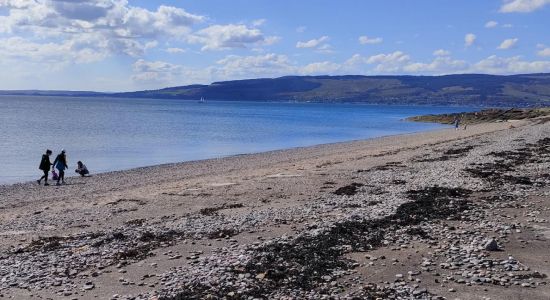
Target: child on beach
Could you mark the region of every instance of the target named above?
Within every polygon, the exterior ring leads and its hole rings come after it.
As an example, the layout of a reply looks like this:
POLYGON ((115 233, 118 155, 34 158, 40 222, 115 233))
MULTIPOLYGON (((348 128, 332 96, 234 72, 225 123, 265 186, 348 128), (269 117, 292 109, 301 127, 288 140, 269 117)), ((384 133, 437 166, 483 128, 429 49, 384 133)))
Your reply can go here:
POLYGON ((65 171, 68 167, 65 151, 66 150, 62 149, 60 155, 59 153, 53 163, 52 170, 53 170, 54 166, 59 172, 59 177, 58 177, 56 185, 60 185, 60 179, 63 185, 64 183, 65 185, 64 176, 65 171))
POLYGON ((44 175, 36 182, 40 185, 41 184, 41 180, 44 179, 45 181, 45 186, 49 186, 48 181, 48 175, 50 168, 52 164, 50 160, 50 155, 52 154, 52 150, 47 149, 45 154, 42 155, 42 158, 39 167, 39 169, 43 171, 44 175))
POLYGON ((90 173, 89 172, 86 166, 80 161, 78 161, 77 164, 77 169, 74 171, 79 174, 83 177, 90 173))

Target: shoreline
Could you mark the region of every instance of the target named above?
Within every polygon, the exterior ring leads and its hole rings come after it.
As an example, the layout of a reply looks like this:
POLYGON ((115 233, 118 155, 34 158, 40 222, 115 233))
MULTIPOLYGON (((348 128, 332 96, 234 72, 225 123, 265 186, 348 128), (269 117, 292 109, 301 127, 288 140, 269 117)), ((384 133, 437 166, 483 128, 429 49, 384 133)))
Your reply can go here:
POLYGON ((550 174, 550 124, 522 121, 513 124, 497 123, 474 125, 465 130, 448 129, 363 140, 156 166, 101 174, 91 178, 71 178, 67 186, 46 188, 30 183, 0 187, 0 261, 1 294, 8 298, 111 299, 200 299, 210 295, 219 298, 237 297, 315 299, 330 296, 336 299, 404 298, 421 299, 454 298, 457 294, 469 299, 488 297, 499 299, 540 299, 550 296, 547 276, 550 270, 546 251, 550 245, 550 174), (494 238, 500 251, 486 250, 485 242, 494 238))
MULTIPOLYGON (((37 168, 34 161, 40 156, 44 146, 68 149, 69 161, 83 160, 94 173, 122 170, 165 163, 173 163, 237 153, 254 152, 371 137, 376 135, 427 130, 440 127, 436 124, 422 124, 400 121, 403 117, 425 113, 469 111, 469 108, 426 108, 382 106, 328 105, 253 104, 244 102, 240 105, 228 103, 210 106, 203 104, 145 101, 141 104, 123 101, 112 106, 126 121, 113 123, 114 129, 110 130, 100 123, 90 123, 93 133, 86 136, 86 142, 78 143, 79 132, 87 130, 78 126, 65 132, 56 126, 40 135, 29 127, 9 131, 8 137, 16 136, 19 131, 31 134, 38 134, 36 138, 20 140, 9 138, 6 147, 4 178, 0 173, 1 184, 26 182, 37 179, 37 168), (154 126, 141 126, 136 117, 140 115, 128 111, 145 113, 154 112, 148 120, 154 126), (115 135, 119 131, 151 137, 145 140, 115 135), (222 115, 225 126, 211 123, 222 115), (251 112, 256 116, 247 122, 246 116, 251 112), (162 128, 162 135, 154 130, 155 126, 162 128), (57 146, 52 146, 50 140, 56 140, 57 146), (200 117, 192 112, 201 111, 200 117), (221 115, 208 113, 218 111, 221 115)), ((101 111, 104 118, 110 115, 102 100, 94 101, 89 105, 85 102, 57 100, 42 101, 33 98, 20 103, 17 107, 22 111, 38 106, 45 107, 52 105, 68 105, 67 109, 77 110, 90 106, 101 111)), ((78 122, 72 113, 66 122, 78 122)), ((12 121, 8 121, 8 127, 17 125, 12 121)), ((47 122, 56 122, 49 116, 47 122)), ((17 104, 17 100, 5 102, 17 104)))
MULTIPOLYGON (((407 136, 412 136, 427 133, 432 133, 451 130, 451 127, 445 127, 443 128, 439 128, 421 131, 386 135, 369 138, 343 141, 318 144, 306 146, 301 146, 248 153, 231 154, 214 158, 209 158, 185 161, 173 162, 137 167, 126 169, 115 170, 97 173, 92 173, 90 177, 122 174, 134 171, 145 171, 163 167, 168 167, 172 168, 183 167, 188 164, 206 163, 236 157, 242 157, 262 155, 271 155, 284 154, 287 152, 298 151, 311 150, 323 147, 331 147, 351 145, 359 143, 366 143, 371 141, 375 142, 379 139, 395 138, 407 136)), ((16 185, 35 185, 36 181, 34 180, 30 180, 28 181, 24 181, 9 183, 0 183, 0 188, 16 185)), ((66 174, 66 178, 76 178, 80 177, 70 172, 66 174)), ((446 126, 448 124, 441 124, 442 126, 446 126)))

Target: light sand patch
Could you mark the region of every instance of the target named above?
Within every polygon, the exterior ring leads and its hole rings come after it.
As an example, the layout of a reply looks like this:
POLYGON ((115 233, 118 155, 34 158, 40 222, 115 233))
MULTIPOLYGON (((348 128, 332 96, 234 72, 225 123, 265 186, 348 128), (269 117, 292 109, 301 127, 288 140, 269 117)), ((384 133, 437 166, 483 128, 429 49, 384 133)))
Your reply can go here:
POLYGON ((0 236, 10 236, 19 235, 23 235, 31 233, 31 231, 17 230, 12 230, 8 231, 0 232, 0 236))
POLYGON ((545 238, 550 239, 550 228, 544 226, 536 225, 532 225, 534 229, 538 230, 545 238))
POLYGON ((304 175, 298 174, 291 174, 277 173, 279 174, 269 175, 265 177, 268 178, 282 178, 297 177, 301 177, 304 175))
POLYGON ((221 183, 214 183, 210 184, 210 186, 215 187, 222 187, 235 185, 238 183, 227 182, 223 182, 221 183))

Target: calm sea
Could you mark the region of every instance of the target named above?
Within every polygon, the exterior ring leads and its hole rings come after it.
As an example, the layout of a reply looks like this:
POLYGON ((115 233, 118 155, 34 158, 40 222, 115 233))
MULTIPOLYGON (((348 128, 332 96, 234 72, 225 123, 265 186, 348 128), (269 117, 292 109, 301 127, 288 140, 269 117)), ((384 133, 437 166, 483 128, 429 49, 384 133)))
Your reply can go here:
POLYGON ((405 122, 403 118, 419 114, 470 111, 474 108, 410 106, 385 106, 346 104, 313 104, 242 102, 208 102, 168 100, 9 96, 0 96, 0 184, 28 181, 41 177, 38 168, 41 155, 48 148, 53 150, 52 161, 62 148, 66 149, 72 173, 78 160, 82 160, 92 173, 96 173, 166 163, 221 157, 231 155, 367 138, 428 130, 443 127, 439 125, 405 122))

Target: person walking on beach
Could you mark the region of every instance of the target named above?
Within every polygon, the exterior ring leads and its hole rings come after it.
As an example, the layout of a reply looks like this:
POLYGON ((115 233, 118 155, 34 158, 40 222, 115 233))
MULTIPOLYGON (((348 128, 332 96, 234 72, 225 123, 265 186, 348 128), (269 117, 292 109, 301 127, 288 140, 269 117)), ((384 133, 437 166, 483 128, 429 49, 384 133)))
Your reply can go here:
POLYGON ((86 166, 80 161, 78 161, 77 164, 77 169, 74 171, 79 174, 83 177, 90 173, 89 172, 86 166))
POLYGON ((65 183, 64 179, 65 169, 68 169, 68 166, 65 151, 66 150, 62 149, 60 155, 59 153, 53 163, 52 170, 53 170, 54 166, 59 172, 59 177, 58 177, 56 185, 60 185, 60 179, 63 185, 65 183))
POLYGON ((45 154, 42 155, 42 158, 39 167, 39 169, 43 171, 44 175, 36 182, 40 185, 43 178, 45 181, 45 186, 49 186, 48 181, 48 175, 50 168, 52 164, 50 160, 50 156, 53 152, 51 150, 47 149, 45 154))
POLYGON ((454 121, 455 129, 456 130, 460 129, 459 128, 460 122, 460 118, 457 116, 454 121))

